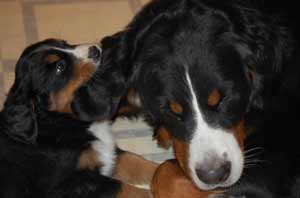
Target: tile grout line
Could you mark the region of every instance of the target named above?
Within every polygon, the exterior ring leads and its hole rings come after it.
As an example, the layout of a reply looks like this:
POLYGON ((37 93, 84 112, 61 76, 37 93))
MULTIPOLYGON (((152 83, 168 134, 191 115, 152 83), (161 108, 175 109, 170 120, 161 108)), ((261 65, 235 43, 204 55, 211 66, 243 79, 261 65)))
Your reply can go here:
POLYGON ((23 21, 25 36, 26 42, 26 46, 27 45, 31 44, 37 41, 38 39, 37 23, 34 11, 34 4, 25 2, 24 3, 23 1, 22 6, 23 21))

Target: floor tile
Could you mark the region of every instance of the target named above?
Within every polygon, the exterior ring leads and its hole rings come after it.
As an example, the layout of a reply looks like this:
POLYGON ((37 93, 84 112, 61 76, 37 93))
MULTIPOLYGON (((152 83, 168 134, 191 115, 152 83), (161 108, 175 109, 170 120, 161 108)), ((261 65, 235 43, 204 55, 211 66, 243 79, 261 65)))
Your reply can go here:
POLYGON ((124 129, 129 130, 133 130, 131 129, 138 130, 152 130, 146 123, 141 120, 143 119, 129 120, 125 118, 121 118, 117 120, 118 121, 114 123, 113 127, 113 131, 116 133, 118 133, 118 131, 123 131, 124 129))
POLYGON ((143 6, 144 5, 145 5, 151 1, 152 0, 140 0, 143 6))
POLYGON ((39 39, 42 39, 50 37, 54 37, 66 39, 72 42, 96 42, 105 35, 109 35, 123 28, 132 17, 133 15, 128 2, 126 1, 104 1, 102 2, 89 2, 83 3, 79 2, 75 3, 49 4, 36 5, 34 8, 37 22, 39 39))
POLYGON ((1 59, 0 62, 0 72, 3 72, 3 65, 1 59))
POLYGON ((163 149, 158 147, 155 141, 152 140, 152 137, 142 137, 140 138, 121 139, 117 140, 117 142, 118 146, 123 149, 125 150, 132 151, 136 152, 138 154, 144 155, 143 154, 163 153, 167 151, 163 149))
POLYGON ((16 59, 20 54, 25 46, 25 36, 23 23, 21 2, 17 1, 13 1, 9 2, 7 1, 1 2, 0 0, 0 28, 0 38, 1 58, 4 59, 16 59))
POLYGON ((3 82, 4 84, 3 89, 5 90, 3 90, 5 94, 7 94, 10 88, 14 81, 15 77, 15 76, 14 72, 6 72, 4 76, 3 74, 3 82))

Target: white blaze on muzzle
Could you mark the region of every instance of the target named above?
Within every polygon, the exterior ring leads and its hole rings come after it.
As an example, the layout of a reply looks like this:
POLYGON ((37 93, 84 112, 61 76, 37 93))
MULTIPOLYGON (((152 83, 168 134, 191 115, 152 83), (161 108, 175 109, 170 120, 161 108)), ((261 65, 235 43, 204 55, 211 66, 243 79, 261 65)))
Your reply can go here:
POLYGON ((192 138, 190 143, 188 164, 193 182, 202 190, 210 190, 219 187, 226 187, 235 183, 240 177, 242 173, 244 161, 242 151, 234 134, 224 129, 210 127, 206 122, 203 117, 192 82, 188 73, 186 75, 187 82, 191 95, 191 103, 194 115, 195 126, 192 133, 192 138))

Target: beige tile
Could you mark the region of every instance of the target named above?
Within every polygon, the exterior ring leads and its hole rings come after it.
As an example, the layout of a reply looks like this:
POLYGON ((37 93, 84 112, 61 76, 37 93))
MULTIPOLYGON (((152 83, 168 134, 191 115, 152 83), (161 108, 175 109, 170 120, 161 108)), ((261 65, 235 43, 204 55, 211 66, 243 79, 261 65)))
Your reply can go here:
POLYGON ((163 149, 158 147, 155 140, 154 142, 152 139, 152 137, 142 137, 138 138, 122 139, 117 140, 117 143, 119 147, 125 150, 133 152, 139 154, 143 154, 162 153, 167 151, 163 149))
POLYGON ((113 125, 113 131, 116 132, 124 130, 132 130, 130 129, 139 130, 153 130, 141 119, 134 120, 130 120, 123 118, 119 118, 121 119, 117 119, 117 120, 113 125))
POLYGON ((21 52, 25 45, 25 36, 22 15, 22 10, 21 3, 17 1, 12 1, 10 2, 6 1, 4 2, 0 2, 0 31, 1 55, 3 59, 14 59, 18 58, 21 52))
POLYGON ((72 42, 92 42, 97 41, 105 35, 109 35, 123 28, 132 17, 133 15, 131 10, 127 1, 104 1, 102 2, 89 2, 83 3, 79 2, 75 3, 48 4, 36 5, 34 9, 35 11, 38 27, 38 34, 40 39, 51 37, 56 37, 66 39, 72 42))
POLYGON ((142 4, 142 5, 146 5, 147 3, 151 1, 152 0, 140 0, 142 4))
POLYGON ((7 94, 14 81, 15 77, 15 76, 14 72, 6 72, 3 78, 4 86, 3 85, 4 89, 5 90, 3 90, 5 94, 7 94))
POLYGON ((0 91, 0 110, 2 110, 4 101, 5 99, 5 94, 4 96, 1 89, 0 91))
POLYGON ((3 64, 1 60, 0 61, 0 72, 3 72, 3 64))

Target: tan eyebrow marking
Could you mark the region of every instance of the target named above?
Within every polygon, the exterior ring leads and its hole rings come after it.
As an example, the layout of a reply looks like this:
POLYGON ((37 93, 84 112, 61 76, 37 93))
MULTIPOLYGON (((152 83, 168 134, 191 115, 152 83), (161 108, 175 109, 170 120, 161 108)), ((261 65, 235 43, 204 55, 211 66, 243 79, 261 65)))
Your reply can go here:
POLYGON ((52 64, 52 63, 56 62, 61 59, 58 55, 53 54, 49 54, 51 55, 46 56, 45 60, 48 64, 52 64))
POLYGON ((220 100, 221 100, 222 96, 219 90, 218 89, 214 89, 210 94, 208 98, 207 102, 209 106, 213 107, 219 104, 220 100))
POLYGON ((177 114, 181 114, 183 112, 183 108, 179 103, 175 101, 171 101, 169 105, 170 108, 173 112, 177 114))

